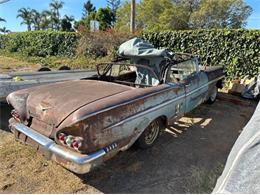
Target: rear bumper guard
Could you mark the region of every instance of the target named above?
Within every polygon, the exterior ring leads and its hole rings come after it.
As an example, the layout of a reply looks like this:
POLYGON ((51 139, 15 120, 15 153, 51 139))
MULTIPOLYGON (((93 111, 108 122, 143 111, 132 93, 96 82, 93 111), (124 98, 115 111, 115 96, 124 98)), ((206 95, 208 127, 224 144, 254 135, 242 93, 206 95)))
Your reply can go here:
POLYGON ((48 158, 46 159, 51 159, 55 161, 71 171, 79 174, 83 174, 89 172, 89 171, 103 162, 103 158, 109 153, 117 148, 117 144, 115 143, 105 148, 101 149, 96 152, 86 155, 87 154, 82 154, 72 151, 68 149, 63 146, 57 144, 52 140, 45 136, 26 126, 20 123, 16 123, 11 125, 10 126, 12 132, 16 132, 21 133, 28 137, 37 143, 42 150, 43 148, 44 155, 48 158))

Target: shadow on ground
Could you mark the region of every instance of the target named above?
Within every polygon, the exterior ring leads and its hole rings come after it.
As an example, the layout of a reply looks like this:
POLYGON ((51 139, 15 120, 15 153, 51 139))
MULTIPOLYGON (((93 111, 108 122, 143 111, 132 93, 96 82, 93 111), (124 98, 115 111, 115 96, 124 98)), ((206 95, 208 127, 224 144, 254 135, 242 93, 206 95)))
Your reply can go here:
MULTIPOLYGON (((210 193, 215 185, 216 179, 221 173, 224 164, 233 144, 237 138, 240 132, 252 115, 256 105, 241 106, 227 101, 218 100, 212 105, 203 104, 191 113, 166 130, 160 137, 154 147, 146 150, 141 150, 133 147, 126 151, 119 154, 96 169, 88 174, 80 175, 71 174, 56 164, 45 160, 29 150, 24 146, 20 144, 15 144, 11 135, 5 134, 1 138, 13 144, 13 148, 8 147, 8 144, 0 145, 5 152, 1 156, 2 161, 0 175, 1 180, 1 172, 5 173, 2 177, 7 188, 2 188, 2 192, 15 193, 21 192, 26 193, 92 193, 98 192, 109 193, 210 193), (13 160, 13 158, 18 156, 19 160, 13 160), (63 185, 67 182, 66 186, 63 185)), ((0 128, 8 132, 8 120, 11 107, 2 104, 0 107, 0 128)))
POLYGON ((84 175, 79 176, 84 183, 92 186, 104 193, 210 193, 214 186, 217 178, 221 173, 229 152, 240 132, 251 116, 254 108, 248 110, 245 106, 240 106, 228 102, 218 101, 213 105, 202 105, 173 126, 168 128, 161 136, 154 147, 146 150, 132 148, 125 152, 121 153, 105 163, 103 166, 92 172, 84 175))

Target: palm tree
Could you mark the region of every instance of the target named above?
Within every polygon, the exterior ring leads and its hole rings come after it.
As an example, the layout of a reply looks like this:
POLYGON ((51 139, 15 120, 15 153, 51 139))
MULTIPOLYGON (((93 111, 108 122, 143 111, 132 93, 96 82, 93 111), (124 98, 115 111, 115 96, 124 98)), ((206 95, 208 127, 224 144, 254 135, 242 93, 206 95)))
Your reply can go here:
POLYGON ((6 20, 0 17, 0 22, 6 22, 6 20))
POLYGON ((10 1, 8 0, 0 0, 0 4, 10 1))
POLYGON ((2 32, 4 34, 10 33, 11 31, 7 29, 5 28, 7 27, 2 27, 4 28, 0 28, 0 32, 2 32))
POLYGON ((64 16, 61 21, 61 30, 64 31, 69 31, 67 32, 73 31, 72 24, 73 20, 74 22, 74 18, 75 17, 71 16, 64 15, 64 16))
POLYGON ((63 18, 70 22, 73 22, 75 20, 73 16, 70 16, 64 15, 63 18))
POLYGON ((91 4, 91 0, 88 0, 85 4, 84 2, 83 8, 83 12, 84 10, 83 15, 84 16, 88 16, 90 13, 95 11, 96 9, 92 3, 91 4))
POLYGON ((53 14, 52 15, 52 21, 54 26, 58 31, 60 28, 60 15, 59 10, 63 7, 64 3, 64 2, 57 0, 52 0, 52 1, 49 5, 50 9, 53 14))
POLYGON ((50 11, 46 10, 44 11, 40 14, 40 29, 45 30, 49 28, 51 28, 51 23, 52 25, 51 21, 52 13, 50 11))
POLYGON ((32 18, 32 22, 34 26, 35 31, 36 30, 40 30, 41 15, 37 10, 33 9, 31 11, 32 18))
POLYGON ((30 8, 22 8, 18 10, 18 13, 17 18, 19 17, 23 19, 23 22, 22 20, 21 25, 23 24, 27 25, 28 32, 29 31, 31 31, 32 19, 32 13, 30 8))

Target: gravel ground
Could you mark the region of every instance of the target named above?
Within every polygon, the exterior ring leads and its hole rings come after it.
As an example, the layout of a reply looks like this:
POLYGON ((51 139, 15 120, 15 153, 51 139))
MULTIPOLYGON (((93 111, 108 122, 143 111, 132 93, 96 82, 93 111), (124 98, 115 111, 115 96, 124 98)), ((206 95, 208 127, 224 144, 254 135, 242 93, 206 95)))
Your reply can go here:
POLYGON ((239 105, 223 100, 218 100, 212 105, 203 104, 191 113, 181 119, 173 126, 168 128, 161 136, 153 148, 145 150, 133 148, 119 154, 92 172, 84 175, 77 175, 70 172, 53 162, 45 160, 42 156, 38 154, 31 148, 15 141, 12 134, 8 130, 7 121, 9 117, 10 109, 7 105, 0 104, 0 113, 0 193, 210 193, 216 182, 216 178, 220 175, 229 152, 240 132, 252 115, 256 105, 253 103, 249 105, 239 105))

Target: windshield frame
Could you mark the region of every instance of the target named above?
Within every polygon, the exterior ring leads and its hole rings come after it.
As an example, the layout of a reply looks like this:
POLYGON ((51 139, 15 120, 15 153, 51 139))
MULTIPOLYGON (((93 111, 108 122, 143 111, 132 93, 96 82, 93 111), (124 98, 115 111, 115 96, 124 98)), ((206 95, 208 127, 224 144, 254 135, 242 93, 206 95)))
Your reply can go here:
POLYGON ((106 75, 112 67, 114 65, 121 65, 132 66, 141 67, 146 69, 149 70, 158 81, 161 82, 161 80, 157 75, 152 68, 146 65, 138 64, 122 63, 109 62, 105 63, 101 63, 97 65, 96 65, 98 76, 108 76, 106 75), (101 66, 105 66, 103 65, 107 65, 106 70, 105 69, 104 74, 100 75, 99 68, 101 66))

